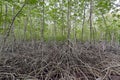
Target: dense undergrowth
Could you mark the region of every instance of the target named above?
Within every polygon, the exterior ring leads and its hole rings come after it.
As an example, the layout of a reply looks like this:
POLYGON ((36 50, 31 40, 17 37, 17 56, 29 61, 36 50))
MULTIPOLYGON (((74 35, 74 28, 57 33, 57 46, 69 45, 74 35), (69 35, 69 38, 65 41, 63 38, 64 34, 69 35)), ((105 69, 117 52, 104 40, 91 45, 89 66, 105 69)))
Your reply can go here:
POLYGON ((94 44, 88 42, 82 43, 79 42, 75 43, 70 43, 69 46, 66 42, 64 43, 55 43, 32 42, 23 42, 18 44, 14 44, 14 45, 12 48, 11 45, 10 45, 4 48, 6 49, 2 51, 0 55, 0 80, 29 80, 27 79, 36 80, 107 80, 111 78, 111 80, 120 80, 120 79, 116 79, 120 76, 120 49, 119 45, 115 44, 105 43, 104 41, 102 42, 97 42, 94 44))

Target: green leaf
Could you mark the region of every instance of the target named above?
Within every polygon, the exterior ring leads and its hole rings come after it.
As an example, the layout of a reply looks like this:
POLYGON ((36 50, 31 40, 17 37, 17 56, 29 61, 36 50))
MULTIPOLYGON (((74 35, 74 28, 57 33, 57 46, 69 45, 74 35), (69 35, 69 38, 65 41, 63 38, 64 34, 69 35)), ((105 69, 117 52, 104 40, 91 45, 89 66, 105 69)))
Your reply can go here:
POLYGON ((35 4, 39 1, 37 0, 26 0, 26 3, 29 4, 35 4))

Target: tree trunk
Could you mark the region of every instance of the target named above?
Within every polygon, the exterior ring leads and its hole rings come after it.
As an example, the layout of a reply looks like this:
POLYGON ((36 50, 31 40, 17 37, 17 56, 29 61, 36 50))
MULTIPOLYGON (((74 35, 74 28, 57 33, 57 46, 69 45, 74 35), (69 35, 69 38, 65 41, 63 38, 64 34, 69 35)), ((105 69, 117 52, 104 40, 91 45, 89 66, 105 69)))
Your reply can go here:
POLYGON ((70 9, 70 1, 72 0, 68 0, 68 6, 67 19, 67 23, 68 29, 67 38, 69 41, 70 37, 71 26, 70 21, 70 12, 71 14, 70 9))
POLYGON ((84 26, 86 13, 85 12, 86 8, 85 10, 86 6, 85 4, 86 4, 84 1, 84 5, 83 16, 82 29, 82 43, 84 40, 84 36, 83 38, 84 34, 84 26))
POLYGON ((93 37, 92 34, 93 33, 92 28, 92 17, 93 7, 92 9, 93 5, 93 1, 91 0, 90 3, 90 17, 89 15, 90 23, 90 44, 91 42, 93 37))
POLYGON ((42 21, 41 34, 41 40, 44 41, 44 28, 45 24, 44 26, 45 22, 44 17, 45 17, 45 13, 43 12, 45 12, 44 5, 45 4, 44 0, 43 1, 43 8, 42 13, 43 11, 42 16, 42 21))

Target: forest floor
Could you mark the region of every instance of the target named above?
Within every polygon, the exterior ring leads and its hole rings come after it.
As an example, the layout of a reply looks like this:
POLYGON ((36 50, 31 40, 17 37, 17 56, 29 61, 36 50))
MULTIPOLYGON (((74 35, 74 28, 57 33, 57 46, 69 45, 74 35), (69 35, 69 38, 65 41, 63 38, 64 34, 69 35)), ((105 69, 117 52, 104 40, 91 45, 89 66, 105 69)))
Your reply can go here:
POLYGON ((114 44, 115 45, 112 44, 101 42, 93 44, 88 43, 90 42, 85 42, 84 44, 79 42, 75 43, 70 43, 70 45, 68 45, 65 43, 37 43, 39 42, 33 43, 34 42, 30 43, 15 44, 8 47, 5 47, 5 50, 1 52, 0 57, 0 80, 120 80, 120 47, 114 44))

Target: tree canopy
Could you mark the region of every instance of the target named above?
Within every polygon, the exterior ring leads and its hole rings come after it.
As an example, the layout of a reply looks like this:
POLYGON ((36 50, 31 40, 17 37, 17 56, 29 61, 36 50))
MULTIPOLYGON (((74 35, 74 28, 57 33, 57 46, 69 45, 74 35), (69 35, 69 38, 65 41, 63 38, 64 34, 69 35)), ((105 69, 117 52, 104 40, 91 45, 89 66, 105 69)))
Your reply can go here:
POLYGON ((119 5, 114 2, 116 1, 112 0, 1 0, 0 3, 1 8, 0 9, 0 32, 1 36, 5 36, 6 39, 10 37, 11 38, 17 40, 41 40, 48 41, 53 40, 58 41, 67 40, 68 38, 72 40, 81 40, 79 41, 93 40, 97 41, 99 40, 103 40, 112 41, 110 40, 116 41, 120 41, 119 31, 120 25, 119 19, 120 15, 119 10, 119 5))

